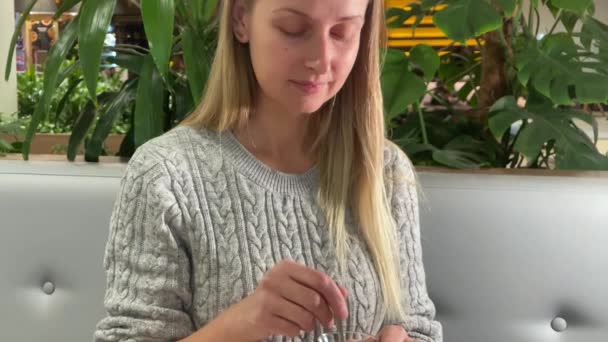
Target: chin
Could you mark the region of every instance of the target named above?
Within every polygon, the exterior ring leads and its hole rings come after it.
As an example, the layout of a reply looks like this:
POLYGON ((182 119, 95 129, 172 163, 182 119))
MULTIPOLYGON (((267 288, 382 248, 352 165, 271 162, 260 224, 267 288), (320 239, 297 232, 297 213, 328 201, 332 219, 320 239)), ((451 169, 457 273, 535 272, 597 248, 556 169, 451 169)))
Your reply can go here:
POLYGON ((304 107, 299 110, 300 113, 305 114, 313 114, 317 112, 321 107, 322 106, 315 106, 313 107, 304 107))
POLYGON ((307 114, 312 114, 318 111, 327 101, 310 99, 303 99, 297 103, 293 103, 287 104, 293 108, 293 112, 307 114))

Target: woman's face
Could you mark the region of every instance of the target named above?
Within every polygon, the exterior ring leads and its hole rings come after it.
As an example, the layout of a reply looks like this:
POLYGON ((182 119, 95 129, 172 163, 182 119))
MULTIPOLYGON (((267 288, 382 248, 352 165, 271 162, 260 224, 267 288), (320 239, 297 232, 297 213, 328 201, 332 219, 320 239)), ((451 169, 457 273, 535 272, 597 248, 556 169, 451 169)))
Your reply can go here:
POLYGON ((352 69, 359 50, 361 30, 364 24, 365 14, 369 0, 237 0, 233 16, 234 31, 238 40, 249 45, 253 67, 260 89, 259 100, 267 106, 290 113, 311 113, 316 111, 340 90, 352 69), (249 12, 243 8, 243 1, 253 1, 249 12))

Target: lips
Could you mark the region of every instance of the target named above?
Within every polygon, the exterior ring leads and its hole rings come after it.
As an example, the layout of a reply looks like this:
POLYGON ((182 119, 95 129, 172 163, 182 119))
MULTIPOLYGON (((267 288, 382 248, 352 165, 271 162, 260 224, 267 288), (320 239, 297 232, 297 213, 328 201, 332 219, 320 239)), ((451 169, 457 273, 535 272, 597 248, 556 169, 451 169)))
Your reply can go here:
POLYGON ((296 87, 306 94, 313 94, 319 91, 323 86, 327 85, 327 83, 325 82, 300 81, 291 81, 296 87))

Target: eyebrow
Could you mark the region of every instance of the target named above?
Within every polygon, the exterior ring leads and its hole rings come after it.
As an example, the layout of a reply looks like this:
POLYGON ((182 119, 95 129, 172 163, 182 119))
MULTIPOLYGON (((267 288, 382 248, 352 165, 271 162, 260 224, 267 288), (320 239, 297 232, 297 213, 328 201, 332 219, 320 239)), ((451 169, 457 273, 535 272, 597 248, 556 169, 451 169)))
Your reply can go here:
MULTIPOLYGON (((306 17, 309 19, 312 19, 309 15, 301 11, 291 8, 281 8, 274 10, 273 13, 276 12, 285 11, 294 14, 306 17)), ((346 16, 342 17, 337 21, 347 21, 356 19, 360 19, 363 20, 363 16, 361 15, 354 15, 350 16, 346 16)))

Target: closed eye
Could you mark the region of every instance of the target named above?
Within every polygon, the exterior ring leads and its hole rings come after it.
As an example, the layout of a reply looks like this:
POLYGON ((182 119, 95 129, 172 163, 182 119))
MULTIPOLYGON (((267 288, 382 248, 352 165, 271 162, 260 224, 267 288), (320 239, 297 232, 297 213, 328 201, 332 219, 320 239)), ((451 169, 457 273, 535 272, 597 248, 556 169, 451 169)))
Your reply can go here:
POLYGON ((335 28, 331 31, 331 36, 338 40, 345 41, 346 41, 350 40, 355 37, 358 33, 360 29, 358 25, 352 24, 348 23, 350 24, 343 24, 335 28))
POLYGON ((290 30, 282 28, 279 28, 280 32, 289 37, 298 37, 303 36, 306 32, 306 30, 290 30))

